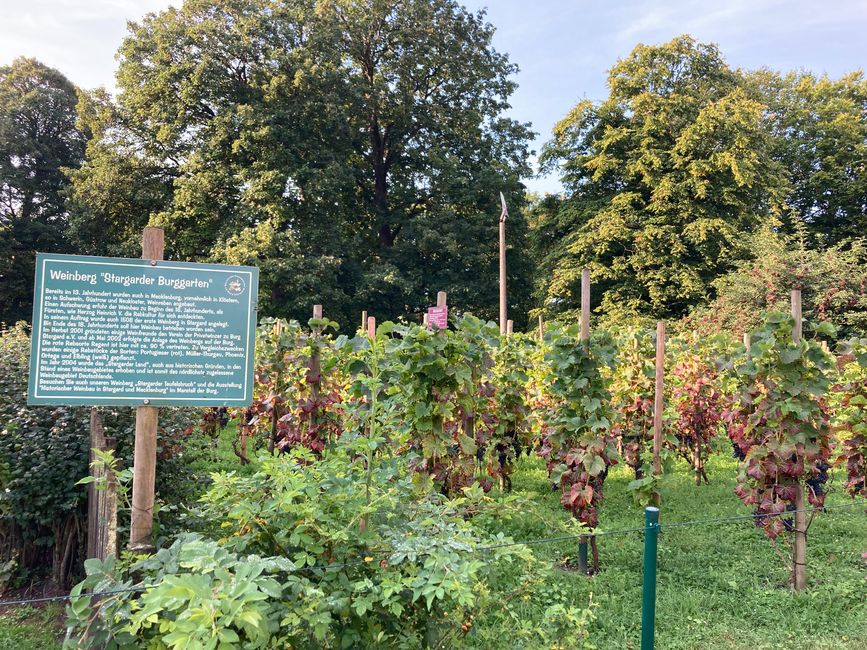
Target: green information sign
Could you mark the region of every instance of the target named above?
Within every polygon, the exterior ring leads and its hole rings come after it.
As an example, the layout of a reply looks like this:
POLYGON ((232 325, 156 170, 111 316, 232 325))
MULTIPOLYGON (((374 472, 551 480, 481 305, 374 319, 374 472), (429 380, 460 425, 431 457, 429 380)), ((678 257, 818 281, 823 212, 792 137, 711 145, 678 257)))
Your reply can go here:
POLYGON ((36 270, 28 404, 238 406, 252 401, 258 269, 253 267, 79 256, 38 254, 36 270))

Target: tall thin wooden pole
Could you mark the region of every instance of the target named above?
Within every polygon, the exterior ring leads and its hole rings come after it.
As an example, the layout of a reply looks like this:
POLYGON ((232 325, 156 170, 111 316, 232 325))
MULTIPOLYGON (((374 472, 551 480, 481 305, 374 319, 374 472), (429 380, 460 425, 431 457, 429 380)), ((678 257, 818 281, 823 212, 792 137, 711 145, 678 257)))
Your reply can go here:
POLYGON ((512 335, 513 333, 513 322, 511 319, 507 320, 507 325, 506 334, 508 335, 512 335))
MULTIPOLYGON (((313 400, 314 406, 311 412, 311 423, 315 425, 319 419, 319 412, 318 399, 320 394, 321 378, 321 359, 320 350, 318 344, 318 336, 321 332, 321 327, 317 326, 313 328, 317 339, 309 360, 307 381, 310 383, 311 395, 313 400)), ((312 318, 320 321, 323 317, 323 312, 322 305, 317 304, 312 307, 312 318)))
POLYGON ((361 312, 361 328, 362 330, 366 330, 367 324, 368 312, 365 310, 361 312))
MULTIPOLYGON (((153 551, 152 535, 155 482, 156 450, 156 439, 158 423, 158 408, 146 404, 136 408, 131 523, 129 549, 140 553, 153 551)), ((147 227, 143 229, 142 246, 142 259, 150 260, 154 263, 164 259, 164 231, 160 228, 147 227)))
MULTIPOLYGON (((581 298, 580 331, 579 339, 584 347, 589 351, 590 329, 590 280, 589 269, 585 268, 582 270, 581 285, 581 298)), ((579 553, 578 562, 580 571, 589 575, 599 569, 599 561, 595 535, 584 535, 579 538, 579 553), (588 540, 591 546, 593 555, 592 570, 588 563, 588 540)))
POLYGON ((539 340, 542 341, 544 337, 544 323, 543 318, 540 314, 538 317, 538 324, 539 340))
POLYGON ((590 272, 588 268, 582 269, 581 284, 581 332, 580 336, 582 341, 589 342, 590 334, 590 272))
POLYGON ((376 337, 376 317, 368 317, 367 320, 366 332, 368 337, 372 339, 376 337))
MULTIPOLYGON (((796 486, 795 504, 795 534, 793 550, 793 586, 796 591, 803 590, 806 586, 806 535, 807 521, 805 509, 805 500, 804 487, 799 476, 796 486)), ((796 344, 800 342, 802 335, 802 303, 800 290, 794 289, 791 293, 791 312, 793 320, 793 340, 796 344)))
MULTIPOLYGON (((116 493, 117 485, 112 469, 107 467, 91 467, 91 474, 95 479, 104 481, 105 489, 97 491, 95 483, 91 483, 88 488, 87 558, 105 559, 108 554, 116 555, 116 493)), ((90 460, 92 465, 96 450, 104 452, 115 447, 114 438, 106 438, 103 424, 97 408, 92 406, 90 421, 90 460)))
POLYGON ((655 368, 655 394, 653 428, 653 473, 657 475, 661 474, 661 465, 660 456, 661 452, 664 399, 664 373, 665 351, 665 323, 661 320, 657 325, 657 334, 655 368))
POLYGON ((506 256, 506 234, 505 211, 505 203, 504 206, 504 214, 501 214, 499 225, 499 321, 501 334, 506 334, 507 330, 507 279, 506 256))

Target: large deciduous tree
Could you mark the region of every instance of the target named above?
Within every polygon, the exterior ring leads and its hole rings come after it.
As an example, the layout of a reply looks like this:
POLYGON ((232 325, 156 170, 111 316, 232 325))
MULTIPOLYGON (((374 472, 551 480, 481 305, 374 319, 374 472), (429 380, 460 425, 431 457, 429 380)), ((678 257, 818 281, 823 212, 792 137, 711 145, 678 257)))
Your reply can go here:
POLYGON ((599 288, 599 310, 611 318, 640 314, 661 318, 677 316, 708 297, 711 282, 745 254, 740 244, 743 233, 752 231, 769 215, 779 211, 786 184, 780 165, 771 156, 771 140, 764 122, 765 106, 747 94, 741 75, 728 67, 715 46, 700 44, 685 35, 660 46, 640 45, 611 69, 608 80, 610 94, 603 102, 582 101, 555 127, 553 140, 546 145, 542 160, 550 167, 559 166, 569 196, 557 210, 558 218, 576 225, 550 253, 554 269, 542 289, 548 311, 569 311, 578 307, 580 268, 589 265, 599 288))
MULTIPOLYGON (((528 128, 502 117, 512 90, 514 66, 491 46, 492 29, 481 14, 469 13, 452 0, 187 0, 183 6, 148 16, 133 26, 119 53, 119 95, 111 128, 103 128, 75 185, 80 222, 121 224, 148 214, 150 222, 165 226, 170 254, 184 258, 260 264, 265 310, 306 317, 311 302, 322 302, 330 315, 354 324, 356 310, 367 309, 381 317, 393 317, 422 308, 436 290, 449 290, 454 304, 493 316, 496 308, 496 238, 499 190, 518 208, 523 197, 519 178, 526 170, 528 128), (103 199, 113 193, 118 165, 147 180, 146 191, 123 190, 123 214, 103 199)), ((528 269, 516 261, 512 268, 516 303, 525 304, 528 269)), ((511 231, 518 246, 526 229, 516 208, 511 231)), ((132 236, 115 227, 120 238, 132 236)))
POLYGON ((62 170, 78 166, 83 158, 85 137, 76 127, 77 90, 63 74, 33 59, 18 58, 11 65, 0 67, 0 296, 0 322, 12 323, 18 320, 30 320, 35 251, 61 252, 66 250, 65 236, 67 217, 64 192, 68 182, 62 170))
POLYGON ((799 221, 806 225, 810 246, 817 248, 836 245, 848 238, 867 236, 867 81, 862 72, 853 72, 836 80, 806 72, 790 73, 783 76, 765 69, 748 75, 748 82, 758 90, 758 98, 768 106, 768 121, 774 144, 773 154, 785 170, 790 189, 786 196, 787 224, 792 230, 799 221))
POLYGON ((781 223, 773 222, 745 240, 753 258, 738 262, 737 268, 714 281, 715 299, 708 304, 697 306, 684 321, 685 329, 695 329, 705 335, 727 330, 738 335, 760 328, 765 314, 772 311, 783 312, 789 307, 791 288, 802 290, 804 317, 814 321, 828 321, 834 324, 841 339, 867 336, 867 246, 863 240, 817 250, 807 246, 807 227, 801 224, 799 236, 780 233, 781 223))

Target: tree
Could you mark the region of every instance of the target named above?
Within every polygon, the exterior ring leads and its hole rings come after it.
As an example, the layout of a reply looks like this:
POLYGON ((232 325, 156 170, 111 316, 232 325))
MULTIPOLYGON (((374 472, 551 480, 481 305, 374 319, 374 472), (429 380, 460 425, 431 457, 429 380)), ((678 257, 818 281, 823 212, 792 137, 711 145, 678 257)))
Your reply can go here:
POLYGON ((759 99, 768 106, 768 124, 773 137, 773 156, 785 169, 790 189, 786 197, 790 233, 795 223, 802 222, 810 235, 809 242, 812 247, 832 246, 848 238, 863 236, 867 229, 867 81, 861 72, 854 72, 835 80, 805 72, 781 75, 761 69, 748 77, 750 84, 756 87, 759 99))
POLYGON ((143 155, 139 149, 140 139, 135 137, 135 125, 123 122, 119 111, 104 89, 81 93, 78 108, 78 127, 91 135, 87 143, 85 160, 81 167, 67 172, 72 182, 69 197, 69 238, 76 251, 82 254, 127 257, 139 257, 141 250, 141 233, 151 214, 162 209, 171 197, 173 174, 154 156, 143 155))
POLYGON ((755 229, 764 218, 779 211, 786 183, 779 164, 771 158, 771 142, 764 125, 764 105, 747 95, 741 75, 727 66, 716 48, 682 36, 660 46, 639 45, 608 73, 609 97, 600 103, 583 100, 555 127, 553 138, 546 146, 541 160, 549 169, 559 165, 569 196, 559 211, 571 210, 576 228, 562 238, 546 293, 551 310, 568 311, 578 308, 580 268, 589 266, 602 292, 598 309, 612 319, 641 313, 660 319, 680 315, 707 298, 713 281, 746 253, 739 244, 742 235, 755 229))
POLYGON ((783 311, 787 308, 791 289, 797 288, 802 291, 804 315, 806 319, 831 322, 843 338, 867 335, 867 251, 864 240, 856 240, 850 244, 841 244, 822 250, 809 249, 806 225, 800 224, 800 235, 787 235, 777 232, 781 224, 777 223, 765 227, 743 241, 752 252, 752 259, 740 261, 736 269, 714 281, 714 300, 693 310, 684 321, 684 329, 694 329, 705 335, 726 331, 737 335, 760 328, 764 314, 770 311, 783 311))
MULTIPOLYGON (((133 26, 119 53, 117 128, 103 131, 75 185, 83 214, 105 213, 117 156, 152 180, 155 191, 131 198, 152 223, 166 227, 169 253, 180 258, 257 263, 262 266, 263 309, 302 318, 314 299, 343 324, 354 323, 360 308, 390 318, 425 307, 436 290, 449 290, 457 307, 496 310, 495 287, 483 277, 496 278, 497 193, 502 190, 517 209, 521 205, 529 129, 501 116, 515 85, 509 78, 516 68, 490 46, 493 27, 452 0, 346 0, 319 4, 304 0, 189 0, 181 7, 149 15, 133 26)), ((524 306, 529 269, 517 261, 513 266, 517 303, 524 306)), ((512 231, 515 250, 521 250, 524 226, 516 208, 512 231)))
POLYGON ((30 318, 35 257, 35 251, 62 252, 66 250, 65 232, 67 220, 64 192, 68 183, 63 170, 80 164, 84 151, 85 136, 75 125, 77 95, 74 85, 58 71, 48 67, 34 59, 18 58, 11 65, 0 67, 0 294, 4 295, 0 308, 0 322, 12 323, 30 318))

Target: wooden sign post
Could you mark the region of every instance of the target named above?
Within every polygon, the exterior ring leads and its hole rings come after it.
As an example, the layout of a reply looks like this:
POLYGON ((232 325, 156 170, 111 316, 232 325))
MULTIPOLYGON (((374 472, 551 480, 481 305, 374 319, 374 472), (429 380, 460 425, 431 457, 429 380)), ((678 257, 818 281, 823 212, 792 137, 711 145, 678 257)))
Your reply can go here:
POLYGON ((143 231, 141 260, 37 253, 34 287, 33 331, 27 398, 28 404, 131 406, 136 409, 131 516, 129 548, 138 553, 148 552, 152 545, 158 406, 226 407, 248 405, 252 402, 258 268, 164 260, 164 231, 150 226, 143 231))
MULTIPOLYGON (((97 491, 95 483, 89 483, 88 488, 87 557, 103 560, 109 556, 117 556, 117 482, 113 470, 107 467, 95 467, 91 466, 91 475, 98 481, 104 482, 105 488, 97 491)), ((104 451, 115 449, 115 439, 105 437, 105 431, 97 407, 92 407, 90 419, 90 444, 91 450, 90 459, 92 464, 94 457, 94 450, 104 451)))
POLYGON ((436 307, 428 307, 428 317, 425 324, 429 327, 435 327, 439 329, 448 329, 448 323, 447 292, 441 291, 437 293, 437 303, 436 307))
MULTIPOLYGON (((158 407, 144 405, 136 408, 132 497, 131 527, 129 549, 139 553, 149 553, 154 551, 152 539, 154 498, 155 490, 156 442, 158 422, 158 407)), ((151 260, 153 264, 164 259, 164 231, 160 228, 146 227, 143 232, 142 245, 142 259, 151 260)))

